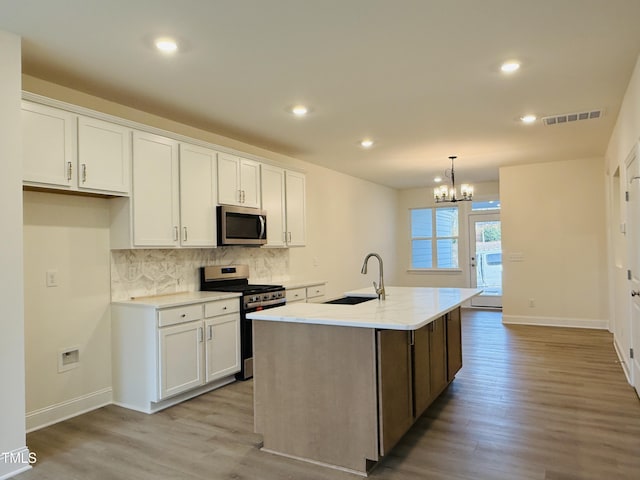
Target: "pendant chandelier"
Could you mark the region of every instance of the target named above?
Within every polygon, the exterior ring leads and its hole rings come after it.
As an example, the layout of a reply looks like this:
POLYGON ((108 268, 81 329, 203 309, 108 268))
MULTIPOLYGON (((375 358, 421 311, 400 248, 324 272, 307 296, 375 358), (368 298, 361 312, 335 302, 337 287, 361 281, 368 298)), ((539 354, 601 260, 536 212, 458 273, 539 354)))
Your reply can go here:
POLYGON ((460 198, 458 198, 455 183, 454 160, 458 157, 454 156, 447 157, 451 160, 451 169, 446 171, 445 172, 445 176, 451 178, 451 185, 450 187, 443 185, 434 189, 434 199, 436 203, 447 203, 445 202, 453 203, 461 201, 471 201, 473 197, 473 186, 466 184, 462 184, 461 187, 460 198))

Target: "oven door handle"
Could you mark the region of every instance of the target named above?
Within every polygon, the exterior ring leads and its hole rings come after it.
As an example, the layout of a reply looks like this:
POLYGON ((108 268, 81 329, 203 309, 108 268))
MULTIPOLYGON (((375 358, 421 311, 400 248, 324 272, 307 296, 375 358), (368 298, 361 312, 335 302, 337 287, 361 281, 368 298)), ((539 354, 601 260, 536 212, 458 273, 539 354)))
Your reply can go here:
POLYGON ((259 238, 261 239, 265 238, 265 231, 266 223, 265 219, 263 215, 259 215, 260 225, 260 231, 259 238))

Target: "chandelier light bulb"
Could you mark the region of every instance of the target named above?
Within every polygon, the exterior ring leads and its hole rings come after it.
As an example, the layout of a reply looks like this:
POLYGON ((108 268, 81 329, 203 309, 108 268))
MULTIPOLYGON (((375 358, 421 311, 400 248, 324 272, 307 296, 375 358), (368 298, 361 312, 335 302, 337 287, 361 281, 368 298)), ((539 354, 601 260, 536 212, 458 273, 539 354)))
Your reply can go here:
POLYGON ((446 173, 446 174, 451 180, 451 186, 443 185, 435 187, 433 192, 434 196, 434 202, 439 203, 448 202, 453 203, 461 201, 471 201, 473 197, 473 186, 465 183, 461 185, 461 193, 460 198, 458 197, 455 183, 454 160, 458 157, 454 156, 450 156, 451 164, 450 175, 446 173))

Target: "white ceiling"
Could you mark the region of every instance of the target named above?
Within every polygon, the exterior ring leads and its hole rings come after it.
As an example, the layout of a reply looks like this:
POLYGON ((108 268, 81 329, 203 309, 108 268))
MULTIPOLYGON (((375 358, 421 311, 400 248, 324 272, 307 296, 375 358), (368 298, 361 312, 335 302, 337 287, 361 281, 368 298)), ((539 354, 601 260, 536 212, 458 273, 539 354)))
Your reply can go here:
POLYGON ((640 0, 138 0, 0 0, 0 28, 23 36, 23 72, 141 109, 392 187, 401 188, 435 185, 432 179, 449 167, 448 155, 458 155, 456 174, 458 182, 496 180, 499 166, 590 157, 603 155, 640 49, 640 0), (518 118, 528 112, 540 117, 604 107, 604 118, 556 126, 522 125, 518 118), (153 37, 160 34, 176 36, 184 50, 169 58, 151 48, 153 37), (499 72, 500 63, 510 58, 522 61, 522 69, 509 77, 499 72), (307 103, 314 111, 305 119, 294 118, 286 109, 296 103, 307 103), (365 150, 357 143, 365 136, 377 141, 373 148, 365 150))

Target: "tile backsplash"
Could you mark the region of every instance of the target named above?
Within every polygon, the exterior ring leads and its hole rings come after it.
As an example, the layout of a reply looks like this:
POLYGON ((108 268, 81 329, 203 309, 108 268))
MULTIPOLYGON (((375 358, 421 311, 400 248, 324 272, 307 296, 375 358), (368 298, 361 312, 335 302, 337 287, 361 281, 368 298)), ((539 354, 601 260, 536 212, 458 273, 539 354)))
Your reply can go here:
POLYGON ((270 283, 281 284, 289 280, 289 250, 245 247, 223 247, 212 249, 163 249, 111 250, 111 293, 112 301, 120 301, 138 297, 199 290, 199 267, 211 265, 245 264, 249 266, 251 283, 270 283))

